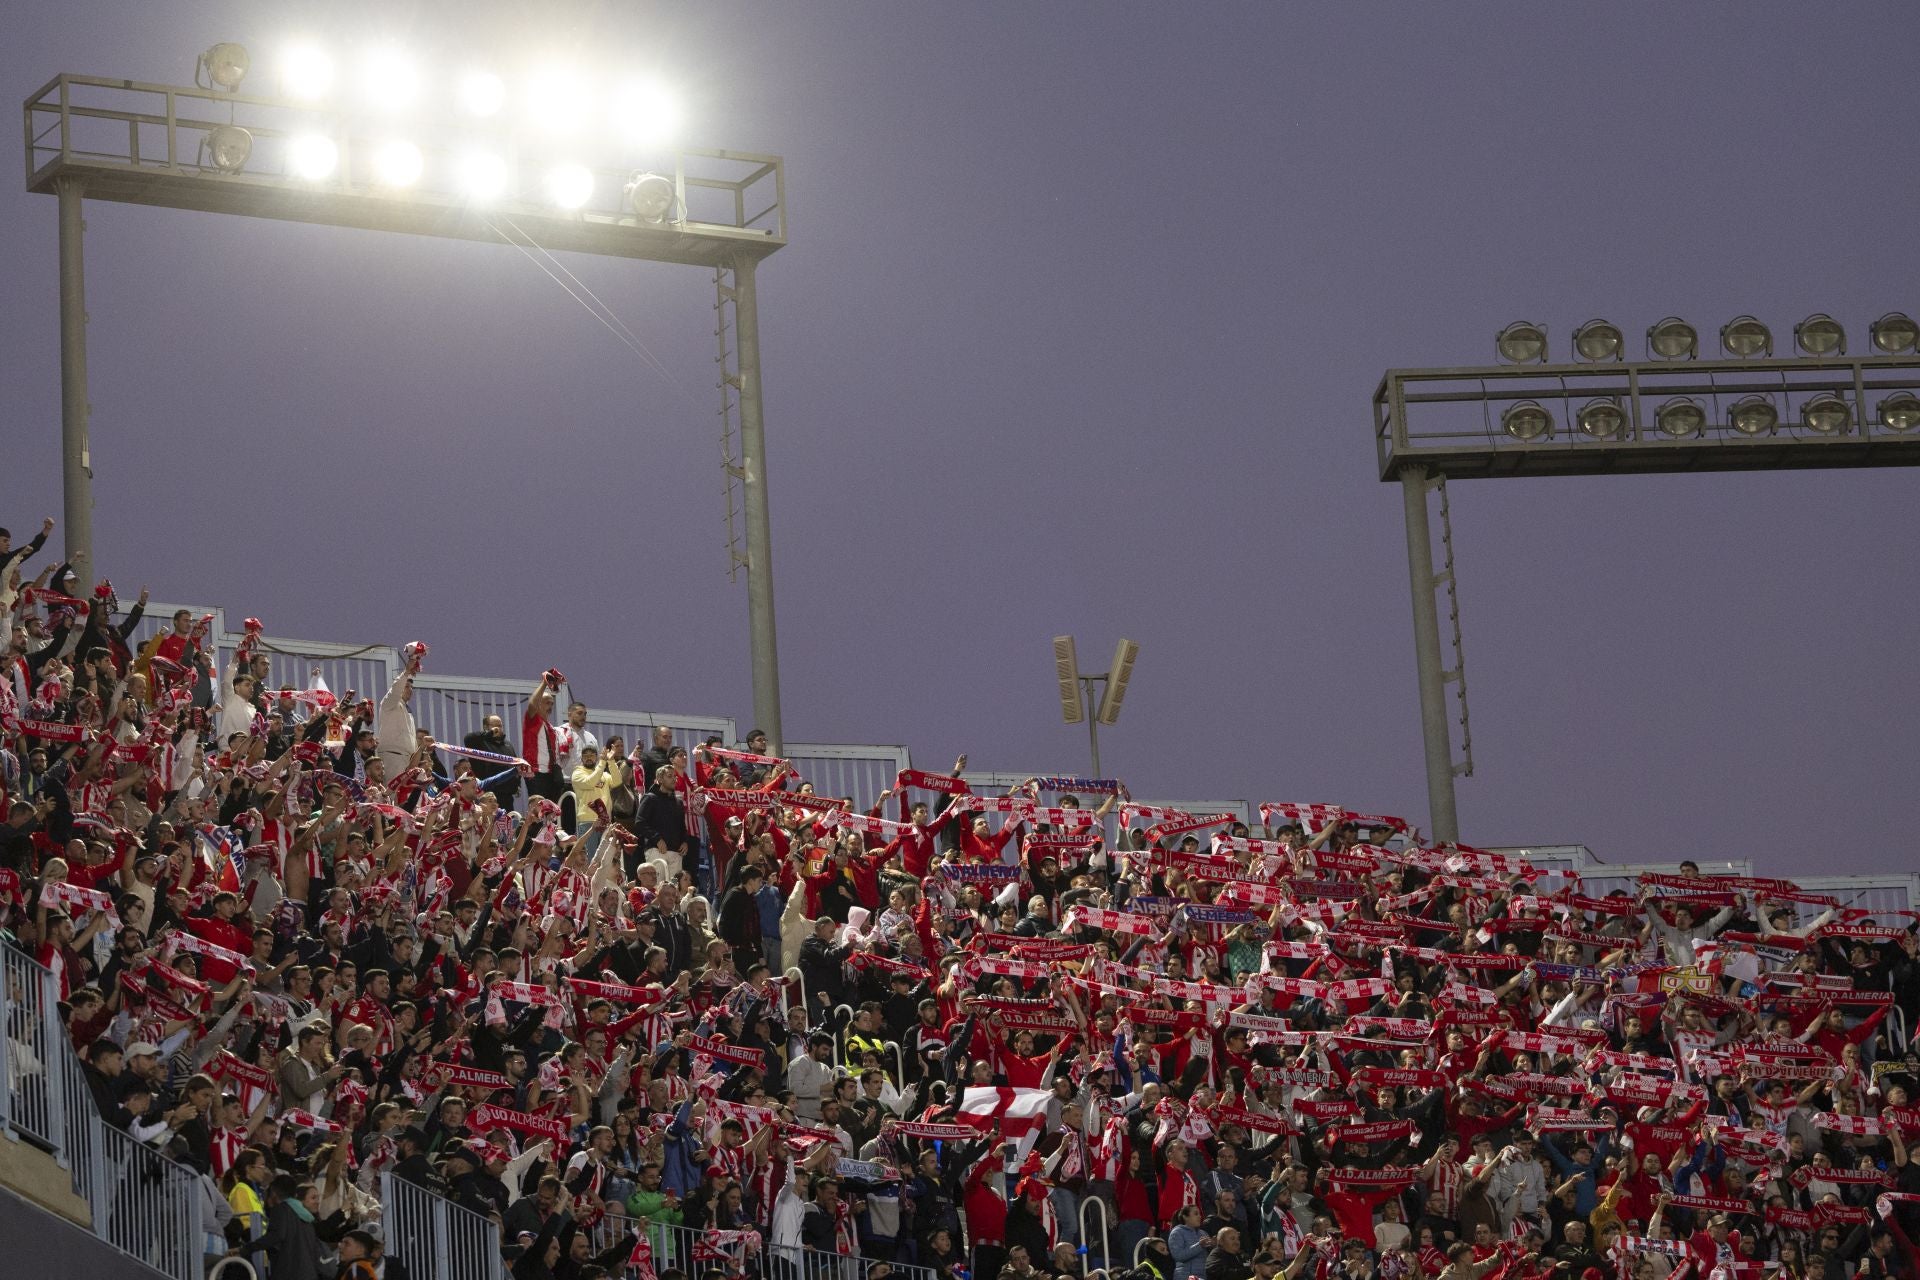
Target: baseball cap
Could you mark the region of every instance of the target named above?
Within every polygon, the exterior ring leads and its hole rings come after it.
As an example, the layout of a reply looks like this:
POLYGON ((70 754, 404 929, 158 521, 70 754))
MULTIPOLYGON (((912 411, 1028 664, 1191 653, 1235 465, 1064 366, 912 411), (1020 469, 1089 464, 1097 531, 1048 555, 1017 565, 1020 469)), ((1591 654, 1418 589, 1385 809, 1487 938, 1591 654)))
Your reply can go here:
POLYGON ((159 1056, 160 1048, 151 1042, 139 1041, 126 1046, 125 1056, 129 1058, 141 1056, 159 1056))

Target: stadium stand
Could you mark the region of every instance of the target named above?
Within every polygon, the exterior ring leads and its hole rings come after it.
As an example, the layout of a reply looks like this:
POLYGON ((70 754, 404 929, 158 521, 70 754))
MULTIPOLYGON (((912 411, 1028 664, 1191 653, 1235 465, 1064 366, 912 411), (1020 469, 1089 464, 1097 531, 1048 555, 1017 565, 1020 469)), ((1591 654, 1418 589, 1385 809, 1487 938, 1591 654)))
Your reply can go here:
POLYGON ((1482 1280, 1916 1280, 1920 980, 1912 876, 1788 881, 1739 864, 1603 866, 1577 845, 1521 851, 1428 845, 1400 818, 1322 803, 1146 803, 1114 779, 917 771, 902 748, 795 746, 778 759, 722 718, 588 711, 557 670, 517 684, 429 675, 427 646, 291 645, 208 610, 130 607, 58 564, 23 577, 47 532, 18 548, 0 533, 0 775, 0 1020, 6 1028, 0 1127, 65 1170, 95 1238, 165 1276, 718 1280, 1087 1280, 1482 1280))

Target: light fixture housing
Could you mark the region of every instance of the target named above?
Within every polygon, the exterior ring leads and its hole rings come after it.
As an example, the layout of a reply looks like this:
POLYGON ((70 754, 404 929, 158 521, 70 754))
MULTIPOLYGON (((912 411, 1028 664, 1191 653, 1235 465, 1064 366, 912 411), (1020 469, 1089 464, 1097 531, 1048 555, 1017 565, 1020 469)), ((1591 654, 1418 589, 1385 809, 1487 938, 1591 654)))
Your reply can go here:
POLYGON ((1796 346, 1802 354, 1814 357, 1845 354, 1845 335, 1842 326, 1826 313, 1815 313, 1795 326, 1794 333, 1796 346))
POLYGON ((1882 400, 1878 405, 1877 414, 1880 425, 1890 431, 1903 434, 1920 428, 1920 397, 1911 392, 1897 392, 1882 400))
POLYGON ((1121 711, 1122 704, 1139 650, 1138 643, 1123 638, 1118 643, 1095 718, 1098 723, 1110 726, 1116 723, 1121 711))
POLYGON ((319 46, 309 43, 300 43, 288 47, 280 56, 279 69, 283 91, 296 100, 311 102, 323 99, 331 92, 336 71, 331 57, 319 46))
POLYGON ((1523 321, 1509 324, 1496 335, 1496 351, 1500 358, 1510 364, 1545 363, 1548 337, 1543 327, 1523 321))
POLYGON ((1592 363, 1617 361, 1623 358, 1623 335, 1617 326, 1600 319, 1593 319, 1579 326, 1574 332, 1572 340, 1573 355, 1578 362, 1592 363))
POLYGON ((238 173, 244 168, 251 153, 253 138, 249 131, 239 126, 227 124, 215 126, 206 134, 203 145, 206 153, 214 168, 223 173, 238 173))
POLYGON ((659 224, 670 221, 677 201, 676 189, 672 180, 661 175, 650 173, 636 173, 626 183, 623 194, 625 202, 639 220, 646 223, 659 224))
POLYGON ((1053 647, 1057 679, 1063 722, 1069 724, 1079 724, 1085 717, 1086 710, 1079 678, 1075 640, 1071 635, 1053 637, 1053 647))
POLYGON ((1693 398, 1681 396, 1667 400, 1658 407, 1655 414, 1655 427, 1664 435, 1674 439, 1683 439, 1699 435, 1705 427, 1706 413, 1693 398))
POLYGON ((1802 406, 1801 417, 1803 426, 1814 433, 1828 436, 1844 434, 1851 421, 1851 411, 1846 401, 1831 393, 1822 393, 1811 398, 1802 406))
POLYGON ((418 146, 404 139, 391 139, 380 144, 374 153, 373 163, 376 180, 383 186, 399 188, 410 186, 419 179, 424 169, 424 158, 418 146))
POLYGON ((1773 349, 1772 336, 1769 328, 1752 315, 1743 314, 1728 322, 1721 330, 1721 345, 1727 354, 1743 359, 1758 356, 1771 356, 1773 349))
POLYGON ((1626 430, 1626 416, 1617 399, 1612 397, 1601 397, 1590 401, 1581 408, 1576 416, 1578 428, 1583 435, 1595 440, 1615 440, 1623 437, 1626 430))
POLYGON ((219 42, 198 57, 199 69, 205 73, 209 86, 229 92, 237 90, 250 68, 250 55, 242 45, 232 42, 219 42))
POLYGON ((1729 408, 1728 421, 1733 430, 1744 436, 1755 437, 1770 434, 1777 428, 1779 416, 1777 408, 1768 397, 1756 394, 1747 396, 1733 403, 1729 408))
POLYGON ((1648 328, 1646 339, 1648 351, 1656 358, 1663 360, 1691 360, 1697 358, 1698 346, 1698 334, 1693 326, 1677 316, 1668 316, 1648 328))
POLYGON ((551 168, 546 176, 545 185, 548 198, 558 207, 568 210, 578 210, 592 198, 595 184, 593 172, 578 163, 564 163, 551 168))
POLYGON ((1544 438, 1550 438, 1553 431, 1553 420, 1550 412, 1536 401, 1528 399, 1516 402, 1503 411, 1501 418, 1501 429, 1510 437, 1523 443, 1528 443, 1544 438))
POLYGON ((307 181, 321 182, 333 175, 338 163, 339 148, 331 138, 318 134, 296 135, 288 141, 286 155, 288 173, 292 176, 307 181))
POLYGON ((1874 321, 1870 329, 1870 339, 1873 346, 1883 354, 1901 354, 1913 350, 1920 341, 1920 328, 1913 319, 1901 312, 1890 312, 1874 321))

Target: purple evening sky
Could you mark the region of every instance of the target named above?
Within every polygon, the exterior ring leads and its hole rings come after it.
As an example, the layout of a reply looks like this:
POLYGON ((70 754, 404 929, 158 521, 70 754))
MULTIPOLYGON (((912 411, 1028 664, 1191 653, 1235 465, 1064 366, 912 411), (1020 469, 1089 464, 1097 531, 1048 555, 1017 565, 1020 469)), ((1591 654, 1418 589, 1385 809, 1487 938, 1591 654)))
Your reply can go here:
MULTIPOLYGON (((1874 315, 1920 305, 1903 219, 1920 194, 1906 97, 1920 14, 1911 4, 1093 6, 1089 4, 315 5, 74 2, 17 13, 0 56, 12 102, 61 70, 188 83, 197 51, 226 38, 267 53, 295 31, 348 50, 385 33, 444 71, 496 50, 553 50, 596 72, 662 67, 687 95, 687 143, 776 152, 788 161, 792 241, 760 274, 786 732, 791 740, 908 743, 922 766, 1085 771, 1084 730, 1059 723, 1047 638, 1072 631, 1089 666, 1127 634, 1143 652, 1104 763, 1142 795, 1338 801, 1426 820, 1399 490, 1375 478, 1368 399, 1384 367, 1485 362, 1501 323, 1611 318, 1631 335, 1676 312, 1707 335, 1749 310, 1785 334, 1807 312, 1832 311, 1860 345, 1874 315)), ((569 258, 672 373, 652 372, 512 249, 91 204, 87 242, 98 560, 123 591, 224 605, 290 637, 432 644, 435 671, 526 676, 556 664, 598 705, 750 716, 744 586, 727 583, 712 388, 711 283, 699 269, 569 258)), ((1459 787, 1464 837, 1478 844, 1586 842, 1608 861, 1750 855, 1767 872, 1911 869, 1919 681, 1912 475, 1861 471, 1456 484, 1452 493, 1479 775, 1459 787)), ((0 517, 18 532, 60 509, 55 206, 13 182, 0 193, 6 422, 0 517)))

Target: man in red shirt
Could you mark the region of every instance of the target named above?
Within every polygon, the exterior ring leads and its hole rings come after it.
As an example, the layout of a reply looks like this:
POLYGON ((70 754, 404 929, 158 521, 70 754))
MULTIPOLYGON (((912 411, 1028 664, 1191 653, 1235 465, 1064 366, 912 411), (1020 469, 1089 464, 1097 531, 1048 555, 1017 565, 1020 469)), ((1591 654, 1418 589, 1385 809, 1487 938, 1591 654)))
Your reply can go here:
MULTIPOLYGON (((212 898, 213 915, 188 917, 184 923, 189 932, 197 937, 243 956, 251 955, 253 943, 251 924, 237 921, 241 903, 235 893, 222 891, 212 898)), ((219 956, 204 956, 200 968, 202 979, 215 986, 224 985, 238 972, 235 964, 219 956)))

